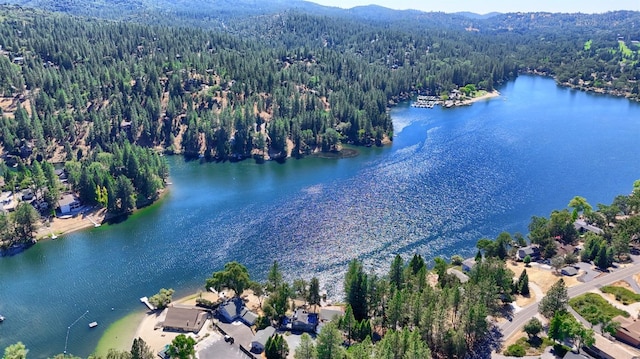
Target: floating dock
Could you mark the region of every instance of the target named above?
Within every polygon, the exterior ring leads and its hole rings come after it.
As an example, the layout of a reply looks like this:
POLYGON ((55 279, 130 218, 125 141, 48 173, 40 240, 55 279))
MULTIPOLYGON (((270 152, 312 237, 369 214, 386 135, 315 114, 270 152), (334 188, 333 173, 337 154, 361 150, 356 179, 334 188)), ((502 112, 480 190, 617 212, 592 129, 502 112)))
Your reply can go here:
POLYGON ((420 108, 432 108, 436 105, 441 104, 441 103, 440 99, 436 96, 418 96, 416 101, 411 104, 411 107, 420 108))
POLYGON ((147 306, 149 310, 156 310, 157 308, 150 303, 147 297, 142 297, 141 299, 140 297, 140 302, 141 302, 147 306))
POLYGON ((98 326, 98 324, 95 320, 94 322, 89 323, 89 328, 94 328, 98 326))

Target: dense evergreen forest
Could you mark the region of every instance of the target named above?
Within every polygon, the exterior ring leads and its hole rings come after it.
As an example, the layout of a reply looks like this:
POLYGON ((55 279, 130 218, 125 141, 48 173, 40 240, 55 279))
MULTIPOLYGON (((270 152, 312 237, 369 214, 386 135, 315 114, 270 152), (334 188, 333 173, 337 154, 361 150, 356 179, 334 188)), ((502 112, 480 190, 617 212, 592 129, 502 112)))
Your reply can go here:
MULTIPOLYGON (((344 10, 323 7, 301 1, 264 3, 245 0, 228 8, 217 3, 218 11, 206 2, 55 1, 12 1, 46 10, 6 4, 0 8, 0 142, 5 165, 0 168, 6 189, 26 188, 38 182, 33 175, 35 163, 65 163, 71 187, 85 204, 101 204, 113 212, 128 212, 137 205, 155 199, 169 172, 159 154, 163 152, 215 160, 274 159, 303 156, 320 151, 339 151, 344 143, 363 146, 382 145, 393 139, 393 125, 386 109, 415 94, 445 95, 468 84, 487 91, 524 71, 555 76, 560 84, 638 99, 640 36, 640 13, 620 11, 597 15, 571 14, 509 14, 480 17, 366 7, 344 10)), ((58 189, 49 188, 48 203, 53 208, 58 189)))

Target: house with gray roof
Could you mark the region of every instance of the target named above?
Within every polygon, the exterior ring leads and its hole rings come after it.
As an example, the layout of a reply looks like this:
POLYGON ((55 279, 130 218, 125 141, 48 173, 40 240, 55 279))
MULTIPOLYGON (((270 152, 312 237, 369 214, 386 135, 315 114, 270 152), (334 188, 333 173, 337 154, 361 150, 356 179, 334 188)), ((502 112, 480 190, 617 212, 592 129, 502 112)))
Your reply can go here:
POLYGON ((476 264, 476 260, 473 258, 466 258, 462 263, 462 270, 466 272, 467 272, 471 271, 476 264))
POLYGON ((79 209, 81 205, 80 201, 79 200, 75 195, 71 194, 64 194, 58 202, 61 214, 68 214, 75 210, 79 209))
POLYGON ((257 353, 262 353, 265 349, 266 343, 268 339, 272 337, 276 330, 273 326, 269 326, 257 332, 251 342, 251 351, 257 353))
POLYGON ((258 318, 257 314, 250 311, 246 308, 242 299, 240 298, 233 298, 219 305, 218 312, 226 321, 230 323, 234 321, 239 320, 243 322, 248 326, 252 326, 258 318))
POLYGON ((574 222, 574 226, 575 228, 579 233, 592 232, 596 234, 602 235, 604 232, 601 228, 595 226, 588 223, 584 220, 583 219, 579 219, 574 222))
POLYGON ((571 266, 565 266, 567 267, 563 267, 560 271, 562 275, 569 276, 574 276, 578 274, 578 270, 575 267, 571 266))
POLYGON ((183 332, 191 332, 198 333, 204 325, 207 318, 208 312, 194 308, 172 307, 168 307, 166 317, 162 325, 164 329, 169 330, 183 332))
POLYGON ((448 270, 447 268, 447 273, 454 276, 458 278, 458 280, 462 283, 467 283, 465 282, 469 281, 469 277, 461 271, 454 268, 449 268, 448 270))
POLYGON ((524 258, 528 256, 533 260, 538 259, 540 255, 540 250, 538 246, 536 245, 532 245, 520 248, 519 247, 517 254, 517 258, 520 260, 524 260, 524 258))

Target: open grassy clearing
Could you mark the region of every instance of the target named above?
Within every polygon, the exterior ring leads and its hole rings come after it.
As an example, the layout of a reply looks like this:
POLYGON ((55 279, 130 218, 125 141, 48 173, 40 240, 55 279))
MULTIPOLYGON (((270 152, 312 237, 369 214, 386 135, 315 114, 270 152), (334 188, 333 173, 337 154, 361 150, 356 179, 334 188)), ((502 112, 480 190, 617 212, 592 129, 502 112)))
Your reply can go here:
POLYGON ((618 286, 606 286, 599 289, 604 293, 606 293, 614 295, 616 300, 620 302, 625 305, 628 305, 636 302, 640 302, 640 295, 626 288, 618 286))
POLYGON ((570 299, 569 303, 573 309, 577 311, 581 316, 594 325, 599 323, 602 318, 609 320, 619 315, 626 317, 630 316, 628 312, 618 309, 611 305, 608 301, 598 294, 594 293, 587 293, 580 296, 570 299))

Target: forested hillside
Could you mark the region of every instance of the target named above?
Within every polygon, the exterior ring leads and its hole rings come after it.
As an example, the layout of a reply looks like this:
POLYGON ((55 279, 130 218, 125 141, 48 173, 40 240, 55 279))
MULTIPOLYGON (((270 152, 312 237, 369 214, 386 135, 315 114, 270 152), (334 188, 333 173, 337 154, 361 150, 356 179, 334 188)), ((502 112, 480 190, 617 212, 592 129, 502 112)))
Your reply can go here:
POLYGON ((97 203, 96 188, 121 193, 113 185, 121 175, 125 175, 138 193, 145 193, 149 199, 168 173, 159 159, 129 161, 130 155, 119 158, 116 153, 143 154, 139 147, 167 152, 218 160, 284 158, 340 149, 342 144, 380 145, 393 139, 393 127, 386 108, 417 93, 441 95, 470 84, 485 91, 525 71, 555 76, 561 84, 638 99, 640 36, 638 12, 616 12, 598 15, 571 14, 505 14, 482 18, 415 11, 397 12, 372 6, 343 10, 305 3, 240 1, 235 8, 216 3, 221 10, 216 12, 211 4, 165 5, 161 2, 75 1, 14 1, 57 11, 51 12, 9 5, 0 9, 0 107, 2 111, 1 148, 7 164, 30 170, 34 160, 54 162, 79 161, 86 180, 70 182, 87 203, 97 203), (88 170, 93 162, 101 162, 104 171, 88 170), (153 162, 147 170, 135 172, 136 166, 153 162), (65 13, 93 16, 88 18, 70 16, 65 13), (102 20, 95 17, 126 21, 102 20))

